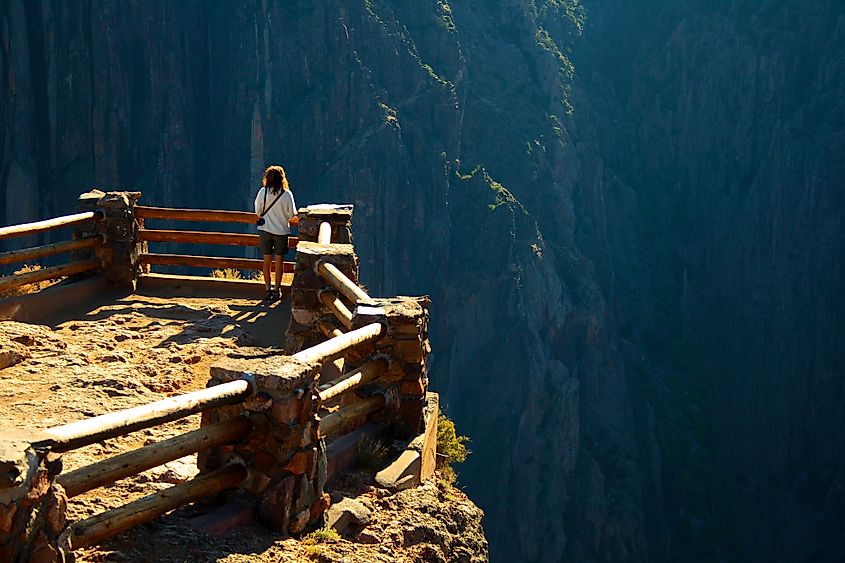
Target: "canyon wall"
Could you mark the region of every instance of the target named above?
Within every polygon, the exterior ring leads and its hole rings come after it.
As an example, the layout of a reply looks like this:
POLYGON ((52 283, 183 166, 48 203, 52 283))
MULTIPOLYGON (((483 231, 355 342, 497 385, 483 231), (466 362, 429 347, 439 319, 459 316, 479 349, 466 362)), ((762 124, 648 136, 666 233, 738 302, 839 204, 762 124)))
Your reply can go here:
POLYGON ((845 14, 834 0, 813 3, 650 0, 643 4, 565 0, 290 1, 76 2, 0 2, 0 66, 5 94, 0 102, 0 218, 6 224, 62 214, 73 207, 77 194, 92 187, 139 189, 147 205, 249 209, 265 164, 284 164, 298 203, 353 202, 362 278, 373 294, 432 294, 433 384, 474 451, 460 473, 471 497, 485 509, 492 561, 790 560, 841 556, 843 453, 842 304, 843 121, 845 14))

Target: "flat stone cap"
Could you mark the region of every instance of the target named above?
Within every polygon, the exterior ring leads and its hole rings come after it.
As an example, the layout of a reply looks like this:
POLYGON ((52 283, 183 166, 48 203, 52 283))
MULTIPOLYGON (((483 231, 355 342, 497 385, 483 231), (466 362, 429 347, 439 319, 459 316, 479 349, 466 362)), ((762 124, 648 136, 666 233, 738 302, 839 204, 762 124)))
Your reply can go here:
POLYGON ((389 318, 394 319, 400 319, 410 321, 414 320, 422 316, 431 302, 429 296, 397 296, 399 297, 381 298, 374 298, 372 301, 374 306, 383 310, 384 314, 389 318))
POLYGON ((354 208, 353 204, 314 204, 300 209, 298 213, 310 216, 317 217, 323 216, 330 217, 351 216, 354 208))
POLYGON ((353 244, 337 244, 333 243, 327 245, 314 242, 300 241, 297 246, 297 253, 301 255, 308 255, 316 257, 325 256, 347 256, 354 257, 355 255, 353 244))
POLYGON ((279 395, 286 395, 291 393, 296 389, 310 384, 319 372, 321 364, 314 362, 302 362, 290 356, 277 356, 269 358, 253 359, 230 358, 221 360, 210 367, 211 377, 223 382, 231 381, 242 378, 244 374, 253 374, 258 391, 271 391, 279 395))

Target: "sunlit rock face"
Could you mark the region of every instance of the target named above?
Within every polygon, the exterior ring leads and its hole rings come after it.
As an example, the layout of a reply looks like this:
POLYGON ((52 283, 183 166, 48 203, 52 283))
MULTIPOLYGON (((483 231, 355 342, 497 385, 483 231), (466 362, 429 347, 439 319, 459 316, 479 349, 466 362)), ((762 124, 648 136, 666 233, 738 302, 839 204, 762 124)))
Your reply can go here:
POLYGON ((265 164, 284 164, 299 205, 326 201, 355 203, 354 228, 363 281, 375 295, 432 294, 433 384, 462 433, 471 435, 473 453, 460 472, 470 496, 484 508, 492 561, 778 560, 833 559, 842 554, 844 429, 842 303, 845 61, 845 10, 834 0, 814 2, 651 0, 647 3, 495 0, 324 2, 30 2, 11 0, 0 5, 0 65, 4 90, 0 128, 0 215, 5 224, 62 214, 90 187, 140 189, 147 205, 249 209, 265 164))

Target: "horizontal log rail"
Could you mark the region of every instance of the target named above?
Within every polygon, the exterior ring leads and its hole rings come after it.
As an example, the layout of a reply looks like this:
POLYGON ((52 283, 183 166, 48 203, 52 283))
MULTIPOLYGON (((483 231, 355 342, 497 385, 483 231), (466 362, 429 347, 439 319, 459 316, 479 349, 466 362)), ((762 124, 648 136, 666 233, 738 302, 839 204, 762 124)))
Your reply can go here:
POLYGON ((19 287, 43 281, 65 277, 96 269, 101 265, 99 259, 91 259, 83 261, 73 262, 65 264, 18 274, 7 276, 0 278, 0 292, 19 287))
POLYGON ((89 445, 100 441, 188 416, 207 409, 241 402, 253 392, 247 380, 237 380, 204 389, 133 408, 51 428, 43 431, 44 436, 53 441, 52 451, 59 453, 89 445))
POLYGON ((28 261, 72 251, 101 246, 103 242, 103 238, 98 235, 93 235, 77 239, 40 246, 0 253, 0 265, 22 262, 28 261))
POLYGON ((93 220, 100 220, 103 216, 102 212, 96 211, 75 214, 34 222, 9 226, 0 228, 0 240, 14 237, 25 236, 81 224, 93 220))
POLYGON ((344 393, 380 378, 388 370, 388 362, 384 359, 378 359, 369 362, 329 383, 318 392, 322 402, 328 401, 344 393))
POLYGON ((243 211, 215 210, 207 209, 189 209, 143 206, 136 205, 134 209, 136 218, 147 219, 164 219, 190 221, 232 223, 255 224, 257 217, 255 213, 243 211))
POLYGON ((367 293, 344 274, 334 265, 325 261, 319 261, 317 268, 321 276, 353 303, 357 303, 360 301, 369 301, 371 298, 367 293))
MULTIPOLYGON (((166 265, 200 267, 219 269, 230 268, 248 270, 262 270, 263 261, 258 259, 218 257, 213 257, 189 255, 169 254, 142 253, 139 258, 142 265, 166 265)), ((295 262, 283 262, 283 273, 294 273, 295 262)), ((271 270, 275 270, 275 264, 271 262, 271 270)))
POLYGON ((252 423, 247 417, 241 416, 211 425, 127 452, 58 476, 57 482, 64 487, 68 499, 96 488, 111 484, 119 480, 205 449, 209 449, 228 444, 246 436, 251 431, 252 423))
POLYGON ((139 234, 139 241, 156 242, 193 243, 238 246, 259 247, 259 236, 255 234, 200 231, 140 229, 139 234))
POLYGON ((326 338, 332 338, 340 336, 346 333, 344 331, 336 327, 330 322, 325 319, 321 319, 318 323, 318 327, 326 338))
POLYGON ((357 346, 380 339, 386 330, 382 323, 371 323, 371 324, 330 339, 294 354, 292 358, 304 362, 322 363, 333 360, 341 356, 347 351, 357 346))
MULTIPOLYGON (((247 475, 247 469, 240 465, 231 465, 198 477, 188 482, 177 485, 76 523, 70 536, 71 548, 75 550, 97 544, 106 539, 159 516, 183 505, 238 486, 243 482, 247 475)), ((154 546, 148 546, 153 549, 150 553, 154 555, 154 546)))
POLYGON ((377 394, 365 399, 361 400, 328 415, 321 420, 319 426, 320 434, 324 436, 330 435, 334 433, 342 426, 358 417, 365 416, 382 409, 385 404, 385 397, 379 394, 377 394))
MULTIPOLYGON (((150 229, 140 229, 139 234, 139 240, 149 242, 164 242, 209 244, 235 246, 256 247, 260 245, 258 234, 178 230, 150 229)), ((298 237, 288 237, 288 248, 296 248, 298 237)))
POLYGON ((321 301, 326 308, 335 315, 335 316, 347 329, 351 329, 352 325, 353 315, 349 309, 339 298, 329 291, 322 291, 319 295, 321 301))

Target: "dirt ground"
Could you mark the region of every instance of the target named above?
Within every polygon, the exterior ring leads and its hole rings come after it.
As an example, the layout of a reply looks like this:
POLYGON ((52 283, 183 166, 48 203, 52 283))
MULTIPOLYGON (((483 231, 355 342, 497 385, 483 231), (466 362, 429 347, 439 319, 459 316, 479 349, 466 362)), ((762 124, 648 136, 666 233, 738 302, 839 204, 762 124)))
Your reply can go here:
MULTIPOLYGON (((24 431, 49 427, 148 403, 173 395, 206 387, 210 365, 224 356, 258 357, 281 352, 289 314, 289 300, 267 306, 254 299, 182 297, 174 298, 148 292, 103 302, 47 320, 41 325, 0 321, 0 346, 7 356, 0 371, 0 426, 24 431)), ((363 474, 338 486, 332 496, 354 495, 378 508, 363 540, 355 537, 319 545, 306 545, 295 539, 283 540, 259 523, 236 530, 225 537, 213 537, 193 528, 190 521, 208 508, 187 506, 118 536, 99 546, 76 551, 77 561, 452 561, 483 561, 470 553, 482 543, 486 555, 486 542, 480 534, 481 512, 457 490, 433 483, 405 493, 407 502, 373 487, 371 476, 363 474), (464 548, 458 535, 443 527, 454 517, 475 522, 478 531, 464 548), (417 535, 407 533, 406 526, 414 524, 421 506, 437 505, 437 509, 423 509, 429 519, 417 535), (439 509, 450 513, 448 518, 437 518, 439 509)), ((68 520, 80 520, 192 478, 197 473, 195 456, 190 456, 69 500, 68 520)), ((199 427, 199 414, 180 420, 69 452, 63 456, 64 472, 199 427)))

